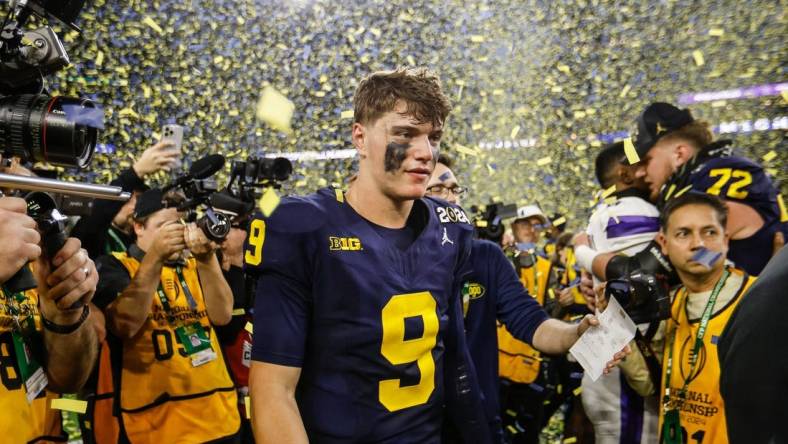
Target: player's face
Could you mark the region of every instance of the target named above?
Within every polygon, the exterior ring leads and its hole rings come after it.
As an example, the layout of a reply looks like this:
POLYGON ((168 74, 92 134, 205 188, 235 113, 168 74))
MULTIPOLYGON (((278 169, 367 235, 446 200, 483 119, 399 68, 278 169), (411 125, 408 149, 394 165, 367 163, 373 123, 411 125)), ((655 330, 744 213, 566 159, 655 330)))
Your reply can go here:
POLYGON ((435 166, 442 134, 442 126, 435 127, 430 123, 420 123, 407 113, 407 107, 405 102, 399 100, 392 111, 383 115, 373 123, 366 125, 362 128, 354 127, 354 140, 359 140, 363 147, 363 154, 367 157, 360 163, 360 168, 370 168, 369 174, 382 193, 393 200, 411 200, 423 197, 429 180, 435 166), (356 137, 357 131, 363 132, 363 137, 356 137))
POLYGON ((441 163, 437 163, 428 183, 427 190, 427 195, 445 200, 456 205, 460 205, 460 193, 456 192, 461 189, 455 176, 451 169, 441 163))
POLYGON ((667 140, 661 140, 653 147, 652 147, 638 165, 639 167, 636 174, 636 178, 643 179, 648 187, 652 201, 657 201, 661 187, 676 170, 678 166, 678 160, 672 143, 667 140))
POLYGON ((672 213, 665 228, 660 233, 659 240, 662 245, 663 253, 667 255, 672 263, 680 273, 701 276, 723 267, 728 248, 728 237, 723 227, 718 220, 714 209, 706 205, 697 205, 693 204, 681 207, 672 213), (702 246, 713 252, 722 253, 721 258, 709 268, 705 265, 691 259, 702 246))
POLYGON ((512 223, 512 232, 517 243, 535 243, 538 241, 541 229, 541 220, 537 217, 533 216, 531 217, 517 220, 512 223))

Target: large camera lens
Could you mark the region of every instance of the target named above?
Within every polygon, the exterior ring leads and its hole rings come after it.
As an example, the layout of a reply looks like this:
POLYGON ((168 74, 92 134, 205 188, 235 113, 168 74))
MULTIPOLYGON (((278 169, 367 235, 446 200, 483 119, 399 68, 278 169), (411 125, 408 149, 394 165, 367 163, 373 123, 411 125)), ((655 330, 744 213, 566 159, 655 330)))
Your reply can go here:
POLYGON ((68 117, 64 107, 76 107, 77 112, 81 107, 87 109, 96 107, 94 103, 87 99, 27 94, 0 98, 0 150, 8 151, 27 160, 46 162, 61 166, 82 168, 88 165, 95 149, 98 133, 98 129, 72 118, 68 117))

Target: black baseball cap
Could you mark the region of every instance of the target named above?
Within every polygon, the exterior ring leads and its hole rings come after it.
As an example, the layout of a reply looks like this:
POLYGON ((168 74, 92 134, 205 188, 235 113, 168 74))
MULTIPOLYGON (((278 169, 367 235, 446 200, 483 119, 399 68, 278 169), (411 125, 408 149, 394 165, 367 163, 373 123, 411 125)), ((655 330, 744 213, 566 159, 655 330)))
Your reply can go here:
POLYGON ((649 105, 637 119, 637 127, 636 134, 634 138, 634 146, 638 155, 643 158, 648 152, 658 141, 662 137, 685 126, 695 121, 689 110, 685 109, 680 109, 671 104, 663 102, 656 102, 649 105))
POLYGON ((142 218, 154 213, 167 207, 164 201, 164 195, 161 189, 154 188, 146 191, 137 197, 137 199, 133 215, 134 219, 142 218))

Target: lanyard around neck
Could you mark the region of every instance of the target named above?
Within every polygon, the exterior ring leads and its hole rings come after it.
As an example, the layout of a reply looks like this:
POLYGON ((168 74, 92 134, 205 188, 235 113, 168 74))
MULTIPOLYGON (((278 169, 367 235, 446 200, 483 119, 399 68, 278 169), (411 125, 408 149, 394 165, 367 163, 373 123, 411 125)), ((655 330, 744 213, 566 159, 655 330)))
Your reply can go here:
MULTIPOLYGON (((699 353, 715 303, 731 272, 726 268, 714 288, 704 309, 696 336, 695 343, 689 358, 690 369, 684 381, 684 384, 678 396, 682 396, 686 391, 695 369, 699 353)), ((665 396, 664 403, 667 404, 670 400, 670 389, 673 359, 673 350, 676 337, 676 331, 674 331, 669 343, 666 373, 665 388, 665 396)), ((682 303, 678 306, 686 308, 688 301, 688 292, 685 287, 682 295, 684 299, 682 303)))
MULTIPOLYGON (((176 274, 186 297, 189 305, 192 310, 196 310, 197 306, 195 300, 183 275, 181 266, 176 266, 176 274)), ((160 301, 164 309, 168 316, 168 319, 171 323, 174 319, 174 315, 168 298, 164 290, 160 281, 157 291, 160 301)), ((176 294, 173 300, 177 299, 177 289, 176 294)))

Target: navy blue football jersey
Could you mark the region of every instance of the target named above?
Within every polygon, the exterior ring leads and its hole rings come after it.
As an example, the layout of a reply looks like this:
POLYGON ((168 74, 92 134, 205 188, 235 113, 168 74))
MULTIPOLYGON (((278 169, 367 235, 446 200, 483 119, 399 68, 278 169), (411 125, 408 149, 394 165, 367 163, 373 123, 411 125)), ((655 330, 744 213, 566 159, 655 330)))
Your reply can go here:
POLYGON ((311 442, 439 442, 445 393, 444 368, 450 319, 462 318, 459 288, 469 266, 470 244, 473 231, 466 214, 458 207, 430 198, 416 200, 407 225, 421 228, 412 244, 403 251, 393 240, 382 237, 372 224, 354 211, 339 190, 323 189, 310 196, 284 198, 270 218, 257 217, 252 221, 245 251, 245 270, 258 276, 252 355, 253 360, 302 368, 296 396, 300 412, 311 442))
POLYGON ((744 239, 730 240, 728 258, 751 275, 758 275, 772 256, 773 248, 773 239, 776 232, 781 231, 788 237, 788 217, 783 198, 779 193, 778 189, 760 165, 746 158, 734 155, 728 141, 722 141, 711 145, 675 173, 663 188, 659 203, 660 208, 670 199, 685 192, 700 192, 716 195, 725 200, 738 202, 749 206, 757 211, 764 220, 764 226, 753 235, 744 239))
POLYGON ((486 414, 490 422, 491 433, 502 439, 499 398, 497 321, 502 322, 514 337, 530 344, 539 325, 549 317, 535 298, 529 295, 517 275, 513 265, 497 244, 483 240, 474 240, 472 244, 471 265, 472 270, 464 284, 462 290, 468 345, 484 397, 486 414))

